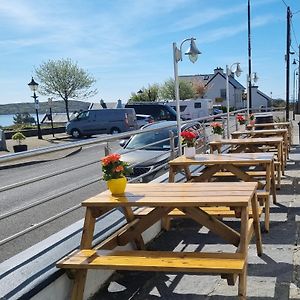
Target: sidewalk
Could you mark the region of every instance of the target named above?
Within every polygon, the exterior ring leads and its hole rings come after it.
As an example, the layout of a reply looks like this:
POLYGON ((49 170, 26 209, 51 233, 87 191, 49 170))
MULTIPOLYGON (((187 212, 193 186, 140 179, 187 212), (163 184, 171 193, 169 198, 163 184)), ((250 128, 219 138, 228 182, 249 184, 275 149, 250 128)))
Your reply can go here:
MULTIPOLYGON (((294 145, 291 150, 290 159, 287 164, 286 173, 282 180, 281 189, 277 191, 277 202, 276 206, 271 202, 271 212, 270 233, 262 233, 263 247, 263 254, 260 258, 256 254, 256 247, 253 239, 250 246, 248 260, 247 300, 277 300, 300 299, 300 188, 299 184, 300 170, 300 148, 298 140, 298 126, 294 120, 294 145)), ((195 274, 170 274, 161 272, 117 271, 111 277, 91 300, 101 299, 122 300, 128 299, 139 300, 163 299, 168 300, 232 300, 237 299, 237 286, 228 286, 225 280, 218 276, 211 276, 195 274)), ((163 232, 146 247, 151 250, 156 249, 174 251, 221 251, 232 250, 231 246, 218 239, 205 228, 190 220, 179 219, 173 220, 171 230, 167 232, 163 232)), ((231 226, 237 226, 238 222, 232 220, 227 222, 231 226)))
MULTIPOLYGON (((21 143, 27 145, 29 150, 54 146, 60 144, 73 143, 79 140, 75 139, 64 133, 59 134, 55 134, 55 136, 49 135, 43 135, 43 139, 38 139, 37 136, 32 137, 28 137, 21 143)), ((28 158, 20 159, 13 161, 1 164, 0 168, 3 167, 8 168, 6 167, 14 166, 34 161, 40 161, 56 159, 64 157, 78 151, 82 147, 76 147, 76 148, 58 151, 58 152, 40 155, 36 156, 33 158, 28 158)), ((16 141, 10 139, 6 141, 8 151, 0 151, 0 158, 5 155, 14 154, 13 146, 16 145, 16 141)))
MULTIPOLYGON (((55 134, 54 138, 51 133, 51 135, 43 135, 43 139, 39 140, 37 136, 31 137, 27 137, 23 142, 22 140, 22 144, 26 144, 28 146, 28 150, 30 150, 38 148, 47 147, 62 143, 71 142, 75 140, 70 137, 70 136, 64 133, 59 133, 61 134, 55 134)), ((11 139, 7 139, 6 142, 8 152, 4 151, 0 151, 0 156, 12 153, 14 153, 13 146, 17 144, 17 142, 11 139)))

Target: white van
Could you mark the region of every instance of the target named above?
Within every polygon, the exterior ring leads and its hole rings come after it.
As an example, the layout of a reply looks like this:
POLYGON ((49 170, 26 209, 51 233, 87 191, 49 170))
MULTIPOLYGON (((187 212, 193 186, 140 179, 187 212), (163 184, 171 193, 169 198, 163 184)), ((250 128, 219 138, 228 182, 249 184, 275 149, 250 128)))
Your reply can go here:
POLYGON ((136 116, 134 109, 130 108, 120 109, 106 109, 94 110, 82 111, 66 124, 66 132, 76 138, 83 136, 91 136, 97 134, 113 134, 133 130, 137 130, 138 128, 136 116))
MULTIPOLYGON (((180 110, 180 114, 182 119, 187 120, 195 119, 211 115, 213 114, 213 101, 210 99, 205 99, 199 98, 195 99, 179 100, 180 110)), ((171 101, 173 102, 169 102, 165 103, 166 105, 171 106, 176 112, 176 101, 171 101)))

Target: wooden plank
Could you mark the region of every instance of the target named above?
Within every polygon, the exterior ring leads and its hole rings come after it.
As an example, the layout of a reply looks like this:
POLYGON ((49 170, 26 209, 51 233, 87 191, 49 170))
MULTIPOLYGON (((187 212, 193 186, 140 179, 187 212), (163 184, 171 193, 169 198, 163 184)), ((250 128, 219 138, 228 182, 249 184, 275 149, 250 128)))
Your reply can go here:
MULTIPOLYGON (((132 208, 130 207, 123 207, 123 211, 128 223, 133 221, 135 218, 133 214, 132 208)), ((136 248, 140 250, 145 249, 145 245, 143 239, 141 235, 135 235, 134 238, 134 242, 136 246, 136 248)), ((126 245, 128 241, 129 240, 131 239, 127 239, 126 245)))
POLYGON ((234 253, 207 253, 185 252, 144 251, 108 251, 82 250, 65 259, 63 263, 58 262, 57 266, 60 268, 85 269, 97 269, 101 268, 105 269, 122 270, 158 271, 175 272, 198 272, 221 273, 241 273, 245 266, 245 259, 242 257, 234 253))
MULTIPOLYGON (((204 211, 213 216, 220 217, 225 217, 232 218, 236 217, 235 212, 236 211, 232 210, 228 207, 207 207, 203 208, 200 208, 204 211)), ((153 208, 145 207, 135 210, 133 214, 137 217, 143 217, 149 213, 153 210, 153 208)), ((186 216, 183 212, 178 209, 174 209, 167 215, 170 217, 186 217, 186 216)), ((259 217, 262 213, 262 208, 259 207, 259 217)), ((252 217, 252 210, 249 210, 249 216, 252 217)))
POLYGON ((176 195, 170 196, 163 196, 159 197, 151 196, 139 196, 121 197, 123 196, 115 197, 105 197, 90 199, 85 201, 84 206, 93 207, 103 206, 110 207, 131 207, 135 206, 140 207, 148 206, 152 207, 156 207, 160 206, 165 207, 183 207, 190 206, 188 207, 203 206, 224 206, 228 205, 241 207, 242 206, 247 206, 249 201, 251 197, 251 190, 248 195, 229 196, 223 196, 220 194, 213 196, 202 196, 199 191, 199 195, 194 195, 194 197, 176 197, 176 195))
POLYGON ((119 229, 95 247, 94 248, 95 250, 104 249, 110 250, 118 246, 119 245, 118 240, 119 235, 128 230, 133 226, 139 222, 139 220, 137 219, 135 219, 129 223, 126 224, 119 229))
POLYGON ((172 209, 173 208, 163 208, 159 207, 154 209, 144 218, 137 223, 135 224, 128 230, 121 232, 118 237, 118 241, 121 246, 127 244, 130 239, 131 241, 135 237, 139 235, 147 229, 157 222, 164 216, 169 213, 172 209))
POLYGON ((191 218, 211 231, 215 233, 226 241, 236 246, 236 247, 239 245, 240 241, 240 235, 239 233, 216 218, 210 215, 206 212, 198 208, 185 207, 185 208, 180 209, 191 218))

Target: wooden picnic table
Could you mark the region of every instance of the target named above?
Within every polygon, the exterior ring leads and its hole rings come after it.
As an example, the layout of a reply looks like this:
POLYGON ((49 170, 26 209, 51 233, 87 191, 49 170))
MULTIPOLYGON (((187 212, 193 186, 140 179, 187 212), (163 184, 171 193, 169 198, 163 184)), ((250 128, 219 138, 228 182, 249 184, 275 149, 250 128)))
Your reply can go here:
POLYGON ((288 134, 289 150, 292 143, 292 123, 290 122, 276 122, 272 123, 268 123, 252 124, 254 125, 249 124, 246 126, 248 130, 253 129, 258 129, 256 130, 265 129, 286 129, 288 130, 288 134))
POLYGON ((230 150, 231 153, 254 152, 263 152, 262 146, 270 147, 274 147, 276 149, 277 159, 278 164, 279 162, 279 167, 276 168, 277 172, 277 187, 280 188, 281 178, 281 172, 284 176, 285 166, 285 161, 283 153, 283 137, 272 136, 274 137, 256 138, 244 138, 222 139, 219 141, 214 141, 209 143, 211 154, 215 151, 221 154, 222 146, 225 145, 233 146, 230 150))
POLYGON ((238 291, 239 299, 246 299, 247 271, 247 259, 249 243, 254 232, 256 239, 257 254, 262 255, 262 247, 256 191, 257 183, 251 182, 245 183, 175 183, 141 184, 128 184, 125 193, 120 195, 111 195, 109 190, 84 201, 82 205, 86 207, 86 212, 80 249, 69 255, 57 263, 58 267, 71 270, 75 280, 71 299, 82 300, 84 288, 88 269, 139 270, 148 271, 212 273, 221 274, 223 278, 227 278, 228 284, 234 284, 237 277, 239 278, 238 291), (204 226, 227 242, 236 246, 236 252, 193 252, 151 251, 146 252, 141 234, 167 214, 174 209, 179 209, 190 218, 204 226), (122 208, 128 223, 93 249, 92 243, 96 218, 115 208, 122 208), (240 212, 241 218, 240 232, 205 212, 203 207, 227 206, 240 212), (143 218, 135 218, 131 207, 149 207, 154 209, 143 218), (111 250, 117 246, 123 246, 132 241, 138 250, 111 250), (252 209, 253 218, 249 218, 249 205, 252 209))
POLYGON ((268 137, 281 136, 283 139, 283 156, 285 164, 286 164, 287 158, 289 158, 289 153, 288 130, 286 129, 264 129, 262 130, 254 130, 236 131, 232 133, 231 134, 232 138, 234 139, 242 137, 248 137, 252 138, 256 137, 259 138, 259 137, 263 138, 268 137))
POLYGON ((258 182, 258 195, 263 199, 265 212, 265 230, 269 232, 270 208, 269 197, 271 192, 273 198, 273 202, 276 203, 276 188, 275 181, 274 158, 274 154, 270 153, 246 153, 230 154, 226 153, 224 154, 198 154, 193 158, 187 158, 184 156, 177 157, 169 162, 169 182, 174 182, 176 173, 179 171, 184 170, 187 181, 207 182, 216 179, 216 177, 221 177, 223 181, 227 177, 231 178, 234 176, 238 179, 247 182, 258 182), (190 170, 190 166, 202 166, 204 169, 196 174, 192 174, 190 170), (264 171, 249 171, 248 168, 258 166, 262 167, 264 171), (265 182, 261 182, 260 178, 264 178, 265 182))

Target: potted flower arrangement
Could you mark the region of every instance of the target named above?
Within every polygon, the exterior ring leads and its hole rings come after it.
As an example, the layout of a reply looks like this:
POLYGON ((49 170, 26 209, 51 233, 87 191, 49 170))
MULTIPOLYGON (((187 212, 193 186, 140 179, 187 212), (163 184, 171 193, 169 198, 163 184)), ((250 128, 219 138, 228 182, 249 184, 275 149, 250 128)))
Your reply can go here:
POLYGON ((101 159, 102 165, 103 178, 107 183, 107 185, 112 194, 120 194, 124 193, 126 187, 127 181, 125 175, 129 175, 132 171, 128 164, 127 163, 120 160, 121 156, 122 155, 118 154, 114 153, 115 154, 110 154, 106 156, 101 159))
POLYGON ((217 141, 221 140, 222 132, 223 134, 224 129, 222 124, 218 122, 214 122, 209 125, 212 127, 212 131, 214 136, 214 140, 217 141))
POLYGON ((249 116, 249 124, 251 125, 252 129, 255 123, 255 117, 253 113, 252 112, 249 116))
POLYGON ((246 120, 244 116, 240 114, 239 113, 236 117, 239 127, 240 132, 241 131, 245 131, 245 126, 246 120))
POLYGON ((14 151, 15 153, 18 152, 27 151, 27 147, 28 148, 26 144, 22 144, 22 140, 25 140, 26 138, 24 134, 20 132, 16 132, 12 137, 13 140, 18 141, 18 144, 13 146, 14 151))
POLYGON ((191 158, 195 156, 196 152, 196 150, 195 146, 197 137, 195 133, 191 131, 186 130, 181 132, 182 142, 183 145, 185 145, 184 150, 184 154, 187 158, 191 158))

